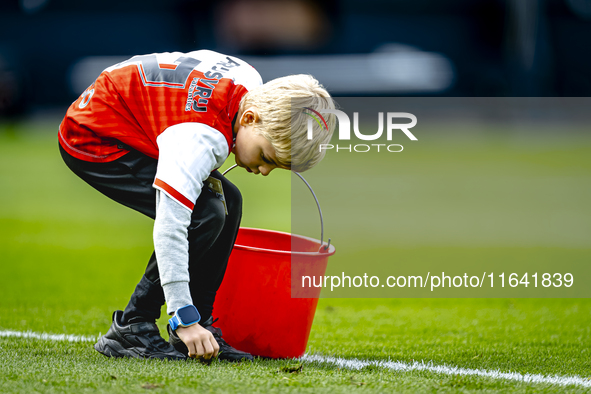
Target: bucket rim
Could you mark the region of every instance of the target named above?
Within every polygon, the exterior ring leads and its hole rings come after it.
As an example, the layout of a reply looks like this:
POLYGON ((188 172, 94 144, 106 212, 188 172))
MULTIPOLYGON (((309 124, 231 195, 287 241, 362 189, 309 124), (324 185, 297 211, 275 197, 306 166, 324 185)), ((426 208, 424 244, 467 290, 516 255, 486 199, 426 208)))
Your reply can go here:
MULTIPOLYGON (((306 252, 279 250, 242 245, 235 243, 234 248, 241 250, 245 250, 266 253, 287 255, 310 256, 308 257, 317 256, 327 257, 333 255, 336 251, 335 247, 331 244, 327 252, 306 252)), ((256 232, 272 233, 286 235, 309 241, 316 243, 320 246, 320 241, 314 238, 304 236, 281 231, 272 230, 247 227, 240 227, 240 229, 248 230, 252 230, 256 232)))

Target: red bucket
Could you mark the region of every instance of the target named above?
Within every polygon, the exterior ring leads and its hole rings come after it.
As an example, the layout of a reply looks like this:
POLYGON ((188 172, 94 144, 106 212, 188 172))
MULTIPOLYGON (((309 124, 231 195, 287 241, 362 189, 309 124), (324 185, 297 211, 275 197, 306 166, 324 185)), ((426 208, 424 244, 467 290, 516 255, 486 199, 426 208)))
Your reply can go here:
POLYGON ((218 291, 214 307, 214 315, 220 319, 215 325, 222 328, 224 339, 236 348, 258 356, 274 358, 297 358, 304 354, 309 336, 321 288, 311 286, 303 288, 296 278, 292 291, 291 277, 300 278, 304 275, 324 275, 329 257, 335 253, 335 246, 323 247, 320 252, 321 241, 309 238, 282 232, 249 228, 240 228, 222 285, 218 291))

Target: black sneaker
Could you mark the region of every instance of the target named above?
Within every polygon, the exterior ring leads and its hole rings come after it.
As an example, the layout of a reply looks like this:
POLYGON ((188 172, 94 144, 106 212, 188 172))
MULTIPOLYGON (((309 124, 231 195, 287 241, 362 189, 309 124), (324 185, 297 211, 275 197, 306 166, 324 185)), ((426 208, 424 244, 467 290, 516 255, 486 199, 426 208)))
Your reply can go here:
MULTIPOLYGON (((249 353, 238 350, 229 345, 222 337, 222 330, 211 325, 215 322, 211 316, 208 320, 203 323, 199 323, 206 329, 212 333, 219 346, 218 359, 234 362, 242 361, 244 360, 249 361, 253 361, 253 356, 249 353)), ((171 328, 169 324, 167 328, 169 335, 169 341, 177 351, 184 354, 188 354, 188 348, 171 328)))
POLYGON ((121 319, 123 312, 119 310, 114 312, 113 317, 113 322, 107 333, 101 337, 94 347, 97 351, 108 357, 124 357, 177 360, 185 360, 187 356, 179 352, 161 337, 156 323, 143 322, 133 323, 123 326, 121 324, 121 319))

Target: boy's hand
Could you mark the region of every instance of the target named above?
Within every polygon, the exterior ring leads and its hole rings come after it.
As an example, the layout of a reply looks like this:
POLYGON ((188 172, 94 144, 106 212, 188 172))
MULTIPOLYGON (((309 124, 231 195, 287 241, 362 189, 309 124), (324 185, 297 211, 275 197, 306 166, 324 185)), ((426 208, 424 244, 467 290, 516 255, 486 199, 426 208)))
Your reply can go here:
POLYGON ((187 347, 189 351, 188 356, 194 358, 202 358, 209 361, 213 357, 217 357, 219 350, 219 346, 217 342, 210 331, 207 330, 198 324, 196 324, 186 327, 179 326, 176 331, 177 334, 187 347))

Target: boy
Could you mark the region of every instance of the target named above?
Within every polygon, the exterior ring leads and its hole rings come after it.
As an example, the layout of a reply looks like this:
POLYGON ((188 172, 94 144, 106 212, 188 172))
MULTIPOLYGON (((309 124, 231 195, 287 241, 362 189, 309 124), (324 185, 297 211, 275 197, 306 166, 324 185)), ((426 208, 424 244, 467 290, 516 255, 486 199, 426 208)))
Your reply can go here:
POLYGON ((154 219, 154 250, 144 274, 124 311, 114 311, 111 329, 95 344, 95 349, 106 356, 170 359, 184 359, 188 356, 208 360, 219 355, 219 359, 234 361, 253 359, 251 355, 233 348, 223 340, 221 331, 213 326, 212 311, 216 293, 221 283, 240 223, 242 204, 240 191, 217 171, 232 151, 238 165, 253 173, 267 175, 276 168, 304 171, 322 160, 319 144, 329 142, 335 121, 330 115, 328 126, 315 128, 312 141, 307 138, 308 116, 301 110, 292 116, 291 99, 296 98, 312 110, 335 109, 330 96, 311 76, 301 75, 279 78, 264 84, 256 70, 242 60, 210 51, 203 50, 186 53, 166 53, 137 56, 106 69, 88 89, 70 106, 59 130, 60 151, 65 162, 72 171, 103 194, 154 219), (165 302, 170 316, 169 343, 162 338, 155 323, 165 302), (205 186, 217 182, 223 191, 224 201, 205 186))

